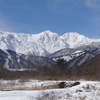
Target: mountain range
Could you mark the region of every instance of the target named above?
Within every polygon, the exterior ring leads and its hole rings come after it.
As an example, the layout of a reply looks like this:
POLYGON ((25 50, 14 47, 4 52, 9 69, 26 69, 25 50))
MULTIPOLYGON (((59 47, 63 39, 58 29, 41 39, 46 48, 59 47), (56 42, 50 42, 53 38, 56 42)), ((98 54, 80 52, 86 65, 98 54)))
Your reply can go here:
POLYGON ((67 61, 68 67, 73 68, 75 68, 81 65, 85 62, 89 60, 99 54, 100 54, 100 39, 91 39, 80 34, 75 32, 65 33, 64 35, 60 36, 56 33, 50 32, 52 31, 47 30, 47 31, 39 33, 40 34, 32 34, 18 33, 4 32, 0 32, 0 65, 2 65, 6 68, 11 70, 12 69, 22 70, 25 69, 35 69, 35 67, 40 66, 46 66, 53 67, 51 66, 55 65, 55 60, 60 59, 58 58, 63 58, 67 61))
POLYGON ((87 45, 93 42, 100 42, 100 39, 91 39, 82 35, 79 35, 81 34, 75 32, 65 33, 64 35, 60 36, 56 33, 51 32, 51 31, 48 30, 37 34, 30 34, 20 33, 4 32, 0 32, 0 49, 4 50, 6 49, 14 51, 17 53, 25 54, 27 55, 42 56, 46 56, 55 52, 62 49, 67 48, 74 48, 78 47, 82 45, 87 45))

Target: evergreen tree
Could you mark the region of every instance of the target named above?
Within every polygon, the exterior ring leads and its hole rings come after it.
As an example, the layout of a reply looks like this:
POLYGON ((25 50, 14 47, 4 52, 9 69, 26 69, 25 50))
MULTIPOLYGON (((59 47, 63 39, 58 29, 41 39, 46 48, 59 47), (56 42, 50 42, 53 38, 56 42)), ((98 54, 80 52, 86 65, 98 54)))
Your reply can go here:
POLYGON ((66 60, 62 59, 64 58, 59 58, 58 60, 57 58, 56 65, 60 70, 60 74, 63 75, 64 75, 65 71, 66 73, 67 64, 66 60))

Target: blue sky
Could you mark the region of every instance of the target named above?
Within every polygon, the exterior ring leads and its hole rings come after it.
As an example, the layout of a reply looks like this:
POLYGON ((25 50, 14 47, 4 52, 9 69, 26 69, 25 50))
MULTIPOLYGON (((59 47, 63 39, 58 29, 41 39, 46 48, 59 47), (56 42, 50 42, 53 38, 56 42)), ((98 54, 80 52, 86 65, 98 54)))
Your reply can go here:
POLYGON ((0 31, 6 31, 20 33, 26 33, 35 34, 48 30, 58 33, 60 35, 61 35, 68 32, 77 32, 90 38, 100 38, 100 0, 0 0, 0 31))

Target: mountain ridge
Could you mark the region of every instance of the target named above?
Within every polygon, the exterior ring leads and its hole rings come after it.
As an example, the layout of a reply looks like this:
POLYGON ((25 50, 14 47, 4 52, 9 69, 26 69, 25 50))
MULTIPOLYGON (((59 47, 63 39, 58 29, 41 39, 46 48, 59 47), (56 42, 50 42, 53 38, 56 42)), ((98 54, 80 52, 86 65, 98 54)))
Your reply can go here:
POLYGON ((61 49, 68 48, 73 48, 78 47, 82 45, 87 45, 93 42, 100 42, 100 39, 92 39, 88 38, 83 35, 78 34, 80 33, 74 32, 66 33, 61 36, 56 33, 52 32, 48 30, 37 34, 31 34, 21 33, 5 32, 0 32, 0 45, 1 45, 0 49, 8 49, 16 52, 17 53, 25 54, 27 55, 42 56, 46 56, 57 51, 61 49))

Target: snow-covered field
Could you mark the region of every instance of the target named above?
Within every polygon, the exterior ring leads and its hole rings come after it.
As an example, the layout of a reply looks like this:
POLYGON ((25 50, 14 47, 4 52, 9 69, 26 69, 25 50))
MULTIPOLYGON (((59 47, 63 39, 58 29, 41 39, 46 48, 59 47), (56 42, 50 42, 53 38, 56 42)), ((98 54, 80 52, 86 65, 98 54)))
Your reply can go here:
MULTIPOLYGON (((21 80, 18 80, 14 81, 16 80, 11 81, 1 80, 0 83, 0 88, 3 89, 13 89, 12 91, 0 91, 0 100, 100 100, 100 82, 98 81, 79 81, 80 83, 80 85, 75 86, 71 87, 67 87, 62 89, 52 89, 54 88, 50 89, 50 85, 51 86, 56 85, 62 81, 45 81, 31 80, 24 82, 19 81, 21 80), (14 90, 14 89, 18 89, 18 87, 22 88, 22 90, 14 90), (49 86, 49 89, 46 88, 48 88, 49 86), (39 90, 34 90, 37 89, 39 90)), ((75 81, 64 81, 68 83, 72 83, 75 81)))

